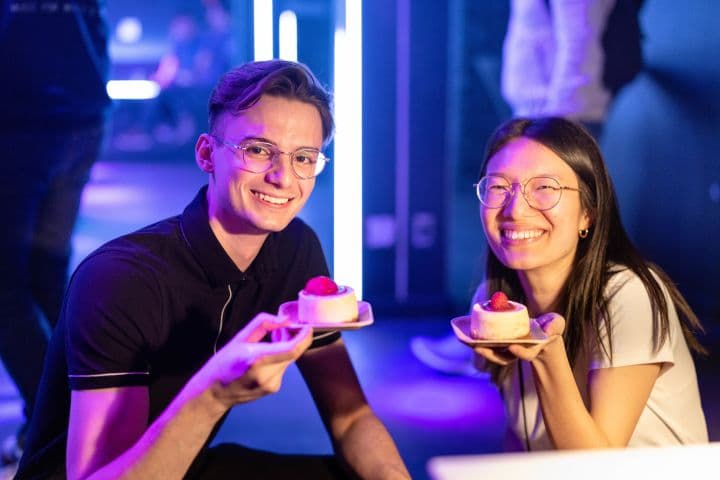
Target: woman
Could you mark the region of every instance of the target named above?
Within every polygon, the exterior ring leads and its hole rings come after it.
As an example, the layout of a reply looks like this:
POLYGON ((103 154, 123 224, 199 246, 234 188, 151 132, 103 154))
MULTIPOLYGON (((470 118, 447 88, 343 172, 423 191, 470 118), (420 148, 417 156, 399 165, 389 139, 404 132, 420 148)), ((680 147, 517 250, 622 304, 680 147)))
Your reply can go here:
POLYGON ((584 128, 561 118, 514 119, 501 126, 490 139, 477 190, 483 227, 489 244, 486 276, 473 301, 483 301, 496 291, 504 291, 510 299, 524 303, 549 336, 549 341, 535 346, 509 345, 506 349, 475 347, 481 367, 489 371, 502 393, 510 421, 511 437, 527 450, 669 445, 709 441, 700 401, 695 370, 690 351, 705 352, 692 333, 702 328, 686 301, 659 267, 642 259, 622 227, 613 187, 597 144, 584 128))

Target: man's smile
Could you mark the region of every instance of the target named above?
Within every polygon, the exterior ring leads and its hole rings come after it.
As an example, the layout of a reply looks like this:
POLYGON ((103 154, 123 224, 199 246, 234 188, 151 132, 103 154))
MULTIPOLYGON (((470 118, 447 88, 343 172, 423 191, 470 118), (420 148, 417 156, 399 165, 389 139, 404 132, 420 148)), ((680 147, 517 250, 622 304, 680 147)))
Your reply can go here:
POLYGON ((273 196, 268 194, 252 190, 252 193, 255 197, 264 202, 269 203, 273 205, 284 205, 288 203, 293 198, 281 197, 273 196))

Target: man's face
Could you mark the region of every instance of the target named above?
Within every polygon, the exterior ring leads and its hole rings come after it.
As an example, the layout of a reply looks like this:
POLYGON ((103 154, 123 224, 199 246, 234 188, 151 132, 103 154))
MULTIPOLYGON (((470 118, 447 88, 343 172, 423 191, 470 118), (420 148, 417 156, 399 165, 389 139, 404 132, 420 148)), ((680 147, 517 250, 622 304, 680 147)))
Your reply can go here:
MULTIPOLYGON (((207 134, 202 134, 196 146, 196 161, 201 168, 210 174, 208 193, 209 213, 211 218, 216 218, 230 234, 266 234, 284 229, 303 207, 314 187, 315 179, 299 179, 293 172, 289 155, 281 154, 275 161, 271 169, 262 173, 253 173, 242 169, 241 152, 222 144, 207 134)), ((218 118, 214 134, 228 143, 240 145, 249 140, 258 140, 272 144, 284 152, 293 152, 300 148, 322 148, 322 126, 319 112, 314 106, 300 101, 265 95, 252 107, 236 117, 227 113, 218 118)))

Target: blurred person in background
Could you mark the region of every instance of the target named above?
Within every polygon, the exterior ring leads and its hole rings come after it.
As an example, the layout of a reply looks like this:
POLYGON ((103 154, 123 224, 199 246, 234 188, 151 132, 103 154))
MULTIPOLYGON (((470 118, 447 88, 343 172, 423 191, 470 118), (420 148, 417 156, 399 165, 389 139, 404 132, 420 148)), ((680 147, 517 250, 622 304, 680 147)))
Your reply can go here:
POLYGON ((232 55, 232 45, 230 33, 230 16, 219 0, 203 0, 204 14, 202 19, 189 11, 180 11, 174 15, 170 22, 168 36, 168 51, 161 57, 156 69, 149 77, 160 86, 161 90, 147 121, 152 125, 153 139, 160 145, 177 146, 187 144, 196 138, 205 110, 205 101, 216 80, 229 69, 232 55))
MULTIPOLYGON (((80 0, 65 2, 46 2, 11 0, 2 3, 0 14, 0 56, 3 60, 3 72, 0 76, 0 148, 4 155, 0 167, 0 216, 6 224, 0 240, 0 358, 22 397, 25 420, 29 421, 32 414, 50 332, 58 319, 67 279, 67 272, 71 251, 71 237, 78 213, 82 190, 88 180, 91 168, 100 153, 106 114, 111 103, 106 91, 108 60, 104 1, 80 0)), ((25 429, 24 423, 17 435, 4 442, 1 459, 4 464, 16 462, 24 445, 25 429)))

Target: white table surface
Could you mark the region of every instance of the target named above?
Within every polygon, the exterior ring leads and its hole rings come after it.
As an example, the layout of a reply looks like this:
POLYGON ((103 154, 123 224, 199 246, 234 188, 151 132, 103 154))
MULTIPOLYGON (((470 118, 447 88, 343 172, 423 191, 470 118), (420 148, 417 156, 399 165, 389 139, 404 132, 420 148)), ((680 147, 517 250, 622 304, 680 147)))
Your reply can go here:
POLYGON ((526 479, 539 480, 559 480, 563 479, 584 480, 610 480, 621 479, 644 480, 691 480, 720 479, 720 441, 709 444, 677 447, 635 448, 587 451, 559 451, 459 456, 443 456, 432 458, 428 463, 428 473, 433 480, 496 480, 526 479))

